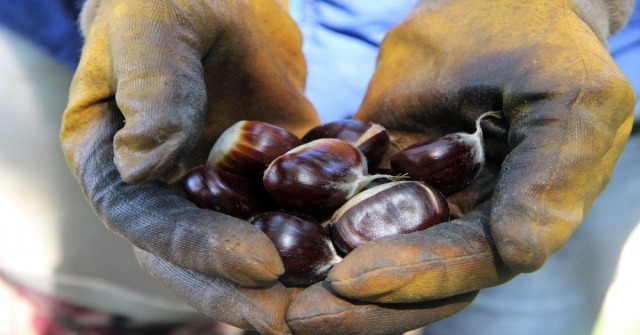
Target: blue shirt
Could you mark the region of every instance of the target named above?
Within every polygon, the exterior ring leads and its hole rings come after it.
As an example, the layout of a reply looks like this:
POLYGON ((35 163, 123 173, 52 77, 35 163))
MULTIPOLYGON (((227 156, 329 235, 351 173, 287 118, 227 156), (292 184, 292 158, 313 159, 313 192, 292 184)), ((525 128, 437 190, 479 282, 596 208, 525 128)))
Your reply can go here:
POLYGON ((388 30, 400 22, 414 6, 416 0, 396 0, 392 1, 378 0, 371 1, 353 0, 289 0, 291 15, 298 23, 303 35, 303 49, 307 62, 308 71, 306 94, 315 107, 323 123, 353 116, 358 108, 363 98, 369 81, 374 71, 379 46, 388 30))
POLYGON ((82 39, 76 24, 83 0, 0 0, 0 24, 12 30, 42 47, 47 51, 57 60, 65 64, 71 69, 75 69, 78 63, 82 46, 82 39))

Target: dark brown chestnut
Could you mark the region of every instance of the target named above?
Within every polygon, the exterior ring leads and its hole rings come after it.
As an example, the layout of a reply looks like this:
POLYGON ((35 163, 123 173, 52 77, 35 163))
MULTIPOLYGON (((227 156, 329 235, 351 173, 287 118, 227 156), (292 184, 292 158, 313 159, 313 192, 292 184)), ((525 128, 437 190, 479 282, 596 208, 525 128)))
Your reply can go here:
POLYGON ((263 231, 273 242, 282 260, 285 270, 279 279, 285 286, 301 286, 305 287, 324 279, 333 265, 341 261, 334 248, 325 229, 317 222, 308 216, 288 211, 272 211, 259 214, 250 220, 252 224, 263 231))
POLYGON ((303 143, 307 143, 322 138, 334 138, 342 140, 354 146, 364 154, 370 166, 376 163, 381 159, 388 148, 390 143, 390 139, 388 133, 385 128, 380 125, 375 123, 351 119, 345 119, 332 122, 317 126, 305 134, 302 139, 303 143))
POLYGON ((390 159, 390 163, 393 171, 406 174, 414 180, 420 180, 436 188, 446 195, 451 194, 467 186, 477 177, 485 161, 481 126, 480 121, 486 116, 501 117, 499 113, 491 111, 483 114, 476 120, 476 131, 472 134, 461 132, 447 135, 435 140, 416 143, 392 155, 390 159))
POLYGON ((387 175, 368 175, 366 160, 361 152, 353 146, 344 141, 337 139, 319 139, 300 146, 279 157, 270 164, 264 175, 263 182, 268 193, 279 203, 287 208, 303 211, 320 212, 330 209, 335 209, 357 193, 372 180, 378 178, 394 178, 387 175))
POLYGON ((283 128, 264 122, 244 120, 238 122, 223 132, 212 148, 210 152, 207 164, 220 167, 230 172, 252 179, 261 178, 266 168, 274 159, 301 144, 300 138, 283 128))
POLYGON ((372 240, 386 236, 398 234, 405 234, 423 230, 442 222, 449 221, 449 208, 445 197, 433 187, 418 181, 402 181, 383 184, 364 191, 352 198, 335 212, 329 224, 330 236, 336 246, 342 253, 346 254, 365 243, 372 240))
POLYGON ((185 176, 183 180, 183 188, 188 199, 199 207, 219 212, 245 220, 258 213, 263 210, 262 202, 256 186, 247 179, 224 170, 218 167, 203 165, 192 169, 185 176))

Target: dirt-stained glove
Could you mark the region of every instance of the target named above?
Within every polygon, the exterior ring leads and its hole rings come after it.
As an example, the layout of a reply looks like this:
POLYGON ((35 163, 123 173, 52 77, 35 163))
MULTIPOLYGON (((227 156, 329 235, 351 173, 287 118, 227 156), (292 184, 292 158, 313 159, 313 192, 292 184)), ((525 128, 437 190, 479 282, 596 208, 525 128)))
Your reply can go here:
MULTIPOLYGON (((601 28, 616 26, 597 21, 589 14, 596 1, 586 10, 567 0, 533 1, 506 0, 488 1, 459 0, 455 1, 421 1, 411 14, 388 34, 381 47, 377 68, 356 118, 378 122, 390 130, 398 150, 413 143, 461 131, 473 133, 477 117, 486 111, 502 111, 503 119, 488 118, 482 121, 486 150, 486 162, 479 178, 473 184, 449 197, 453 215, 460 218, 413 234, 391 236, 367 243, 351 252, 327 275, 331 290, 346 298, 377 303, 419 303, 453 296, 504 283, 518 274, 538 270, 548 257, 562 247, 585 216, 594 199, 605 186, 632 127, 635 97, 631 87, 608 53, 604 41, 609 32, 601 28)), ((294 331, 327 313, 324 308, 287 313, 294 331)), ((401 323, 401 314, 378 315, 377 323, 401 323)), ((301 303, 295 299, 292 308, 301 303)), ((422 325, 432 321, 424 318, 422 325)))
POLYGON ((161 0, 155 1, 97 0, 88 2, 84 7, 81 22, 86 39, 81 60, 72 84, 68 108, 65 112, 61 134, 61 141, 68 163, 93 207, 107 227, 133 244, 142 266, 190 304, 219 321, 268 334, 291 333, 283 318, 291 298, 288 290, 275 281, 284 268, 275 248, 266 235, 246 222, 221 214, 198 208, 169 189, 189 168, 205 163, 209 150, 220 133, 239 120, 261 120, 284 127, 300 136, 320 121, 303 94, 306 68, 301 50, 301 36, 284 3, 271 0, 242 1, 214 0, 161 0))

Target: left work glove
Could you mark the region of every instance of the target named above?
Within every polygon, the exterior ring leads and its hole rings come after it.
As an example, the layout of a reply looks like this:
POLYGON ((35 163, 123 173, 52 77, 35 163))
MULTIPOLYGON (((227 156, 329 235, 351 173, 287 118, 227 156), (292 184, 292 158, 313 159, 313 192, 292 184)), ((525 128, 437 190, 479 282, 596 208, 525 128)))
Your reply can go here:
POLYGON ((264 233, 247 222, 200 208, 170 191, 168 184, 178 180, 190 168, 204 163, 215 140, 224 130, 239 120, 259 120, 282 126, 300 136, 319 122, 314 110, 303 94, 306 69, 301 50, 301 36, 283 3, 272 0, 240 1, 218 0, 159 0, 155 1, 91 0, 84 5, 82 22, 86 40, 79 66, 72 83, 68 108, 65 112, 60 140, 68 163, 92 206, 108 228, 132 243, 142 266, 192 306, 215 319, 244 329, 255 329, 264 334, 280 334, 291 333, 283 317, 291 299, 290 292, 275 280, 284 268, 275 248, 264 233))
MULTIPOLYGON (((370 242, 354 250, 327 275, 331 290, 346 298, 377 303, 420 303, 453 296, 504 283, 518 274, 538 270, 548 257, 562 247, 583 219, 593 201, 606 184, 632 126, 635 97, 631 86, 607 52, 605 39, 612 27, 596 19, 590 11, 598 1, 579 6, 567 0, 533 2, 508 0, 488 1, 456 1, 422 1, 406 19, 389 33, 381 46, 377 68, 356 118, 380 123, 389 130, 398 150, 416 142, 460 131, 474 132, 476 117, 489 110, 503 111, 504 120, 488 119, 482 122, 485 136, 486 162, 479 178, 472 185, 448 197, 454 216, 460 218, 413 234, 391 236, 370 242)), ((320 306, 295 313, 289 312, 290 325, 295 330, 321 326, 308 321, 330 312, 320 306)), ((394 323, 403 318, 401 314, 386 319, 386 323, 394 323)), ((291 307, 307 306, 296 298, 291 307)), ((432 321, 424 319, 422 326, 432 321)))

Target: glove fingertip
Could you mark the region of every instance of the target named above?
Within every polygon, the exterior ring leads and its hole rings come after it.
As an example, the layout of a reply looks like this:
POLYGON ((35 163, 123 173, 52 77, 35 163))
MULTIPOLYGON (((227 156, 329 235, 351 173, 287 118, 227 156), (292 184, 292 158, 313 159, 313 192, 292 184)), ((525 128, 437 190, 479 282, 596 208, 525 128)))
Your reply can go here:
MULTIPOLYGON (((237 271, 224 273, 227 277, 237 283, 247 287, 259 287, 267 285, 277 281, 279 277, 284 271, 284 269, 281 263, 279 264, 274 262, 267 264, 255 264, 259 262, 253 262, 252 266, 247 266, 246 271, 237 271)), ((243 269, 239 267, 234 270, 243 269)))
POLYGON ((251 287, 259 287, 275 282, 284 271, 284 266, 280 257, 272 242, 263 232, 249 224, 245 224, 232 221, 218 221, 220 229, 216 234, 209 237, 208 242, 208 251, 219 259, 220 265, 219 270, 228 278, 244 286, 251 287))
POLYGON ((519 273, 530 273, 536 271, 542 267, 548 257, 548 253, 542 247, 541 242, 536 243, 530 241, 528 242, 516 241, 503 235, 505 234, 495 233, 494 237, 498 251, 502 260, 508 268, 519 273))
POLYGON ((560 249, 580 223, 579 211, 570 211, 571 204, 559 200, 553 201, 554 205, 537 196, 535 192, 530 192, 523 194, 501 191, 504 187, 497 187, 500 197, 495 197, 491 215, 490 233, 500 258, 508 268, 519 273, 530 273, 538 270, 544 265, 548 257, 560 249))

